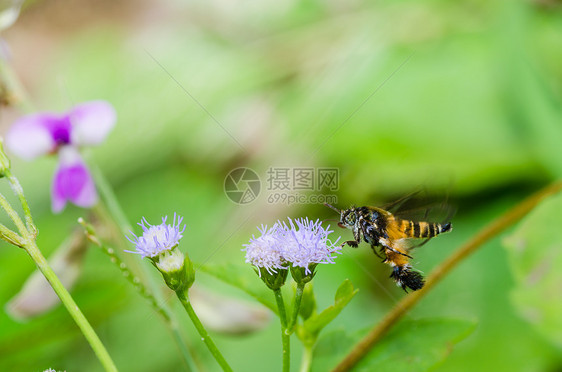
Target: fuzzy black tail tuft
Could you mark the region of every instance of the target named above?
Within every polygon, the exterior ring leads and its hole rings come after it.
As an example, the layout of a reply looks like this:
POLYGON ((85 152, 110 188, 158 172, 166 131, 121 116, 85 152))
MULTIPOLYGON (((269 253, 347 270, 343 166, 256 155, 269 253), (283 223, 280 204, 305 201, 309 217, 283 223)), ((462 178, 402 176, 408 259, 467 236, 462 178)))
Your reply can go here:
POLYGON ((423 276, 418 272, 413 270, 408 266, 401 267, 395 266, 392 273, 391 273, 390 277, 394 279, 400 287, 401 286, 406 292, 406 288, 410 288, 412 290, 418 290, 423 287, 425 282, 423 276))

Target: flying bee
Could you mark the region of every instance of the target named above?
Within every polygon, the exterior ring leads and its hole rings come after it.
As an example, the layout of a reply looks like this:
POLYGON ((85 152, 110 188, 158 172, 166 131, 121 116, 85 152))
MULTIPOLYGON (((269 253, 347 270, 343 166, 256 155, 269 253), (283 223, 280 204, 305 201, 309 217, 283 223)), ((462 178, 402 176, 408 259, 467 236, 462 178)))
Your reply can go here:
POLYGON ((346 244, 355 248, 359 245, 362 239, 369 244, 376 255, 393 268, 390 276, 402 289, 420 290, 424 284, 424 277, 417 271, 413 270, 410 264, 410 254, 411 249, 421 246, 435 236, 453 230, 450 222, 445 223, 421 222, 403 219, 384 209, 370 206, 352 207, 341 211, 328 204, 324 204, 341 214, 338 226, 352 230, 354 239, 343 242, 342 247, 346 244))

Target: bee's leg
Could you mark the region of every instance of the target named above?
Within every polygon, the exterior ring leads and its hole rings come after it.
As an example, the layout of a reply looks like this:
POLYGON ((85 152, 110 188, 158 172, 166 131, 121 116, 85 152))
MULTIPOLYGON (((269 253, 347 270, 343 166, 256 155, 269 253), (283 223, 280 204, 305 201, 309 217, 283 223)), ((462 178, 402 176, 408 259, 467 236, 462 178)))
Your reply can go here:
POLYGON ((385 239, 381 239, 380 242, 381 246, 382 244, 382 249, 387 249, 393 252, 407 257, 411 259, 413 258, 413 257, 405 253, 399 251, 391 247, 387 240, 385 239))
POLYGON ((383 259, 383 258, 377 251, 376 248, 377 246, 373 244, 372 243, 371 248, 372 250, 375 255, 383 260, 382 262, 386 261, 386 257, 383 259))
MULTIPOLYGON (((353 231, 354 240, 358 245, 361 242, 361 229, 356 226, 353 231)), ((356 248, 357 246, 357 245, 355 246, 356 248)))
POLYGON ((386 249, 384 245, 383 247, 382 244, 379 249, 379 253, 385 256, 384 257, 384 258, 379 255, 378 256, 382 258, 383 258, 382 263, 387 263, 387 258, 385 250, 386 249))
POLYGON ((389 247, 386 247, 392 251, 392 252, 400 254, 403 256, 405 256, 409 258, 415 258, 411 256, 410 255, 396 250, 396 249, 389 247))
POLYGON ((411 259, 413 259, 413 257, 405 253, 399 251, 391 247, 387 246, 386 246, 383 248, 390 250, 395 253, 405 256, 411 259))
POLYGON ((359 244, 360 243, 354 240, 348 240, 350 241, 345 241, 339 246, 343 248, 346 244, 353 248, 357 248, 359 244))

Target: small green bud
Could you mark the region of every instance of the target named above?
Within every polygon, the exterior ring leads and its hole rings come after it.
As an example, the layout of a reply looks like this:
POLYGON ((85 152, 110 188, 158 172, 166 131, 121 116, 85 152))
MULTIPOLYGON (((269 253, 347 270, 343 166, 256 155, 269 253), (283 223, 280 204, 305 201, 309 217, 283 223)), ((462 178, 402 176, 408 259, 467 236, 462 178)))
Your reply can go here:
POLYGON ((185 255, 176 247, 171 250, 164 251, 154 257, 150 257, 150 258, 155 266, 161 273, 168 287, 176 292, 188 290, 193 284, 195 275, 193 264, 189 257, 185 255))
POLYGON ((291 274, 296 283, 301 284, 305 284, 310 282, 314 277, 316 273, 315 269, 318 264, 314 263, 309 265, 308 270, 302 267, 298 266, 291 266, 290 271, 291 269, 291 274))
POLYGON ((259 267, 256 272, 260 277, 265 284, 272 290, 276 290, 282 287, 285 283, 286 279, 288 275, 288 269, 279 269, 275 272, 270 273, 267 269, 263 267, 259 267))
POLYGON ((6 154, 5 153, 3 147, 3 138, 0 137, 0 177, 4 177, 6 175, 5 171, 10 169, 10 161, 6 154))

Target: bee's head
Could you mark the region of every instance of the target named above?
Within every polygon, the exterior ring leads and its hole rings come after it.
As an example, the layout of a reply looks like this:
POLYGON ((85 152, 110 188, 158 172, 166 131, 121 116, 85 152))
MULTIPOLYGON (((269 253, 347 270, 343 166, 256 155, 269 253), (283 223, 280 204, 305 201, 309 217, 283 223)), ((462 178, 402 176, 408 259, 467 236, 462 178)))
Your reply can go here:
POLYGON ((355 225, 356 221, 356 217, 355 208, 349 208, 351 209, 343 210, 341 211, 340 222, 337 224, 341 227, 346 228, 353 228, 355 225))
POLYGON ((341 211, 329 204, 325 203, 324 203, 326 206, 332 209, 340 214, 340 221, 338 222, 338 226, 344 228, 353 228, 355 224, 356 220, 356 216, 355 209, 354 207, 350 208, 351 209, 341 210, 341 211))

